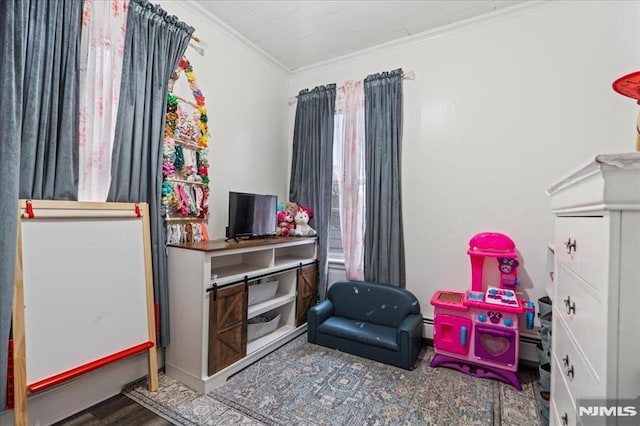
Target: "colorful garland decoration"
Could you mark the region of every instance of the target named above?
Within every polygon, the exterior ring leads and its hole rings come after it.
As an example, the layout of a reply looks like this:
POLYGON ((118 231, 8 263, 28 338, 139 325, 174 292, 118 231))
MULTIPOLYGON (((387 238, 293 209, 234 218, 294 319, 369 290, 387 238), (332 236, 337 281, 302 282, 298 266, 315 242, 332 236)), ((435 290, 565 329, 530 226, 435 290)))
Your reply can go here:
POLYGON ((200 126, 201 136, 198 142, 198 145, 207 148, 208 122, 207 112, 204 106, 205 104, 205 99, 196 81, 192 66, 187 59, 183 57, 179 63, 179 67, 184 71, 189 83, 189 86, 192 92, 197 106, 200 113, 200 126))
MULTIPOLYGON (((163 215, 168 218, 177 216, 198 219, 208 219, 208 207, 207 202, 209 191, 208 163, 205 150, 208 146, 208 121, 205 105, 205 98, 198 86, 192 67, 186 58, 181 58, 178 67, 171 76, 168 87, 163 155, 164 161, 162 171, 164 178, 162 189, 162 201, 163 215), (174 84, 179 77, 180 71, 184 71, 196 103, 189 103, 172 94, 174 84), (191 113, 180 106, 181 102, 192 105, 197 112, 191 113)), ((208 240, 205 223, 190 223, 184 222, 176 224, 167 222, 167 243, 175 243, 208 240)))

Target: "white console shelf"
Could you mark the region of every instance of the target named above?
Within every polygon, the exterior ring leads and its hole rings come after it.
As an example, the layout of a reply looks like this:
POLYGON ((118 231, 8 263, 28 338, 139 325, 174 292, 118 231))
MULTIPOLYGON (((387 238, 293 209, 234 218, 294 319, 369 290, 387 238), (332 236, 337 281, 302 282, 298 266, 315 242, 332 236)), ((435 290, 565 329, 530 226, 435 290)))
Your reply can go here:
POLYGON ((166 349, 165 364, 167 374, 203 394, 223 384, 232 375, 306 331, 306 309, 315 304, 316 238, 278 238, 232 241, 210 241, 168 245, 169 299, 171 343, 166 349), (277 323, 272 321, 273 330, 248 341, 248 321, 263 314, 278 315, 277 323), (274 295, 248 306, 248 296, 250 285, 261 285, 262 280, 278 281, 274 295))
POLYGON ((295 296, 293 295, 287 294, 282 296, 278 296, 263 302, 257 303, 248 307, 248 313, 247 318, 250 319, 264 313, 279 307, 285 305, 295 302, 295 296))

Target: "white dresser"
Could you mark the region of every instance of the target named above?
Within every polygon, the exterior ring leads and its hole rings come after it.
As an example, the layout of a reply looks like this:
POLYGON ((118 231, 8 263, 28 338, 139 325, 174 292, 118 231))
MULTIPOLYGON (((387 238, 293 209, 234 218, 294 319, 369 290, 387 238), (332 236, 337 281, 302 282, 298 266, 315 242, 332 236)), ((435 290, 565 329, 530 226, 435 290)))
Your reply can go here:
MULTIPOLYGON (((627 417, 590 416, 583 412, 579 418, 576 399, 633 398, 640 396, 640 153, 598 155, 593 160, 566 176, 548 189, 555 218, 555 281, 552 293, 553 309, 550 425, 598 424, 617 425, 632 420, 627 417)), ((640 412, 638 412, 631 424, 640 424, 640 412)), ((633 414, 632 410, 625 410, 621 414, 633 414)))

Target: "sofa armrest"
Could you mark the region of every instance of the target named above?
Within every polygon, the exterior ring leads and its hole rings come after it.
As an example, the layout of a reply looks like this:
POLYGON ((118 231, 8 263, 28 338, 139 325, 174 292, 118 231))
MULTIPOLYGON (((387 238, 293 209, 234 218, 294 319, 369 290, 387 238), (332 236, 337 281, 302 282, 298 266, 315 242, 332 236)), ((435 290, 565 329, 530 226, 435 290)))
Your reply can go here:
POLYGON ((411 314, 404 318, 404 319, 398 327, 399 339, 401 334, 406 334, 409 339, 416 337, 416 333, 422 340, 422 322, 423 318, 422 315, 416 314, 411 314))
POLYGON ((317 327, 321 324, 328 318, 333 315, 334 310, 334 306, 331 300, 325 299, 325 300, 311 307, 308 312, 307 319, 307 323, 308 341, 311 343, 317 343, 317 327))
POLYGON ((422 346, 423 331, 423 327, 422 323, 423 319, 422 315, 418 314, 411 314, 404 318, 398 328, 397 340, 403 360, 403 363, 407 369, 412 370, 416 359, 422 346))

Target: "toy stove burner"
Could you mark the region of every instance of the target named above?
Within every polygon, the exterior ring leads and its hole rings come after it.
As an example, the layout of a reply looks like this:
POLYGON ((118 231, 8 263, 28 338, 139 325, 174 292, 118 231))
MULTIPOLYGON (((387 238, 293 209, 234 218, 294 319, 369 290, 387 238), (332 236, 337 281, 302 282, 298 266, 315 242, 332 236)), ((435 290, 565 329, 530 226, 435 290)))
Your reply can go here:
POLYGON ((498 288, 491 287, 487 289, 485 296, 485 302, 490 304, 494 304, 508 306, 518 306, 518 300, 515 293, 511 290, 507 290, 498 288))

